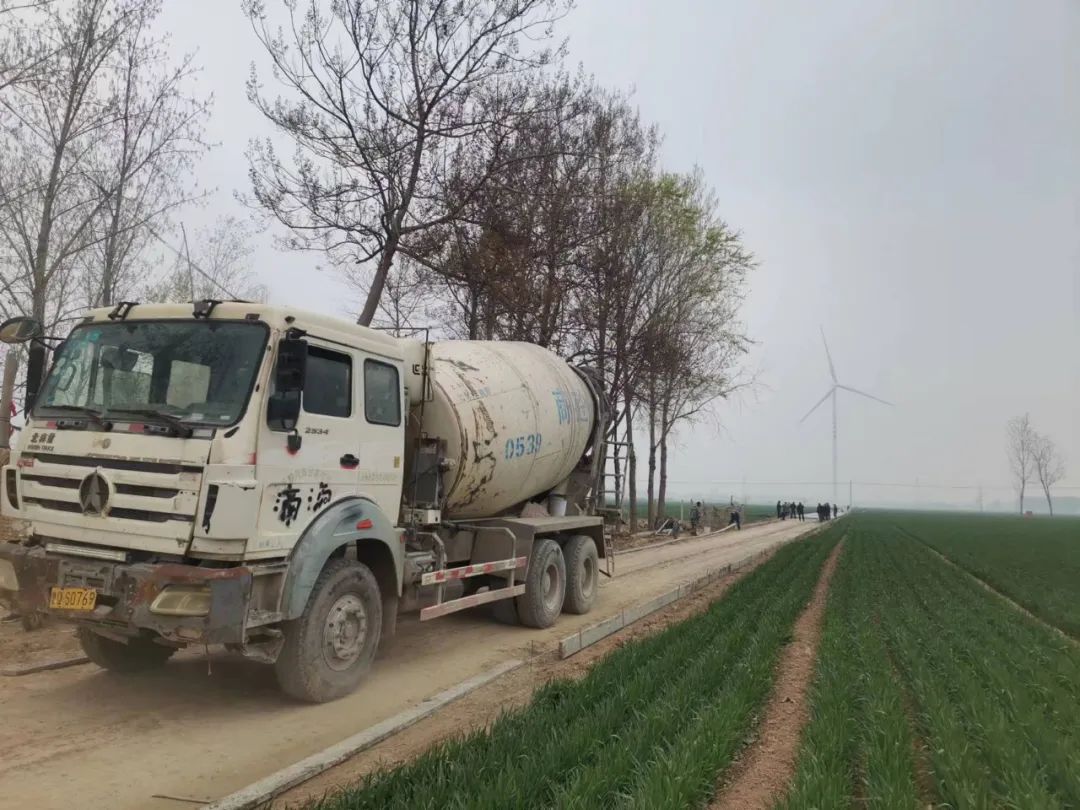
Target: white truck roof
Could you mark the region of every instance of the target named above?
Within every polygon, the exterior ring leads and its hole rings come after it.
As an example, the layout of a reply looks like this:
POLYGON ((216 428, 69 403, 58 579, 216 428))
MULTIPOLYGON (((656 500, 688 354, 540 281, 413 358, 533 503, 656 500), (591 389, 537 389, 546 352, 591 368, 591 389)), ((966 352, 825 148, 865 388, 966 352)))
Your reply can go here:
MULTIPOLYGON (((209 320, 242 320, 253 314, 273 328, 284 330, 293 327, 307 331, 317 336, 345 344, 364 348, 395 359, 404 359, 420 342, 412 339, 395 337, 386 332, 357 324, 349 320, 292 307, 251 302, 223 301, 213 308, 209 320)), ((139 303, 131 307, 124 319, 129 321, 142 320, 173 319, 192 320, 194 304, 190 303, 139 303)), ((109 316, 117 307, 110 306, 90 310, 83 322, 110 322, 109 316)))

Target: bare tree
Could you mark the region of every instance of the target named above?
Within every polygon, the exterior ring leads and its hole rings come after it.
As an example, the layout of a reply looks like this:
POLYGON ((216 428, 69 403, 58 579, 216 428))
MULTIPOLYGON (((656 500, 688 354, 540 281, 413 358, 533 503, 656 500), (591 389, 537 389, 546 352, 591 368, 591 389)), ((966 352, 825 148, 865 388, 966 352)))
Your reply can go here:
POLYGON ((41 20, 40 14, 53 0, 0 0, 0 92, 22 82, 39 73, 46 63, 51 53, 44 40, 37 34, 37 27, 41 20))
POLYGON ((1036 434, 1031 425, 1029 415, 1025 414, 1008 421, 1007 428, 1007 449, 1011 471, 1018 495, 1020 512, 1024 514, 1024 503, 1026 488, 1035 471, 1035 462, 1036 434))
POLYGON ((653 249, 659 277, 650 306, 650 318, 644 330, 644 373, 648 380, 646 402, 650 426, 648 491, 650 518, 664 517, 667 485, 668 443, 678 424, 691 424, 708 415, 715 401, 727 397, 751 382, 740 373, 740 364, 751 344, 738 317, 744 294, 746 277, 754 261, 742 244, 741 237, 717 216, 715 200, 698 173, 687 177, 671 176, 663 180, 665 192, 658 203, 661 226, 653 249), (659 490, 654 490, 653 475, 659 473, 659 490))
POLYGON ((90 306, 110 305, 134 284, 139 258, 152 237, 152 230, 166 225, 169 213, 196 198, 194 185, 189 181, 194 160, 208 148, 201 138, 202 125, 209 113, 210 100, 192 97, 187 90, 196 72, 191 54, 181 58, 178 64, 171 64, 165 40, 152 36, 150 27, 160 12, 160 0, 144 0, 143 8, 119 42, 116 57, 117 64, 108 94, 115 104, 115 118, 91 177, 106 199, 94 223, 94 248, 81 256, 90 306))
POLYGON ((267 97, 254 71, 248 85, 248 97, 277 130, 293 140, 297 150, 290 165, 280 158, 269 139, 252 142, 249 152, 254 201, 291 230, 288 247, 323 250, 341 267, 375 261, 359 323, 369 324, 375 316, 391 266, 403 244, 453 220, 487 184, 491 173, 463 173, 460 168, 474 153, 495 150, 530 112, 521 77, 550 62, 555 53, 542 45, 563 7, 561 0, 474 0, 454 4, 424 0, 338 0, 325 9, 320 1, 284 2, 289 22, 285 30, 273 28, 262 0, 245 0, 244 9, 273 64, 273 76, 289 96, 267 97))
POLYGON ((51 55, 43 69, 0 94, 0 268, 0 309, 6 314, 29 314, 51 327, 72 304, 74 259, 93 242, 93 224, 111 194, 89 180, 91 164, 115 120, 114 106, 98 92, 120 41, 138 17, 138 5, 97 0, 79 0, 72 5, 47 7, 38 33, 51 55))
POLYGON ((1033 438, 1032 460, 1036 477, 1043 489, 1047 502, 1049 514, 1053 516, 1053 503, 1051 495, 1051 488, 1065 476, 1065 463, 1062 454, 1052 439, 1048 436, 1036 433, 1033 438))

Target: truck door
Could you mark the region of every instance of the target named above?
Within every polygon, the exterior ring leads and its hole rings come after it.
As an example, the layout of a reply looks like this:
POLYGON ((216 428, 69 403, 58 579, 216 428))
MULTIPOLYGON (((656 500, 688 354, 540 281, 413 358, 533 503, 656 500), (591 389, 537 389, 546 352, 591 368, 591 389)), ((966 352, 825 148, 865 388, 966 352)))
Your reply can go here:
POLYGON ((276 552, 290 548, 311 521, 326 505, 357 492, 360 460, 358 454, 363 432, 363 402, 361 396, 362 356, 354 350, 309 335, 301 411, 291 449, 288 434, 270 430, 264 418, 260 427, 257 458, 258 479, 264 483, 257 537, 252 538, 250 552, 276 552))
POLYGON ((402 488, 404 440, 403 399, 403 381, 400 362, 373 356, 364 356, 362 363, 362 408, 357 420, 364 425, 358 452, 360 460, 358 474, 360 491, 376 502, 391 521, 397 522, 401 502, 402 488))

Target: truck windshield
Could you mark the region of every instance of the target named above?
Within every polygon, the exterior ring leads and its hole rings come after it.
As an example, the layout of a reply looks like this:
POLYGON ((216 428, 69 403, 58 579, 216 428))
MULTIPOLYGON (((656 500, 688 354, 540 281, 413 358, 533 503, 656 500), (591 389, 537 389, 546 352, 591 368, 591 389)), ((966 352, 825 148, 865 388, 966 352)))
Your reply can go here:
POLYGON ((85 324, 74 329, 59 351, 33 411, 37 415, 89 409, 114 418, 125 418, 125 411, 145 416, 157 413, 170 422, 224 426, 236 423, 244 412, 263 353, 269 330, 263 323, 164 320, 85 324))

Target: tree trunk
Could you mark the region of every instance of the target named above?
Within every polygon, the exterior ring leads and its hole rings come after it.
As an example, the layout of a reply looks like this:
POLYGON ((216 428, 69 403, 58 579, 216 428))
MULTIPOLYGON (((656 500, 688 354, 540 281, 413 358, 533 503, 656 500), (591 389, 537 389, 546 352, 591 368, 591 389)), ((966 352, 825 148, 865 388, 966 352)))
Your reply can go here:
POLYGON ((364 307, 357 321, 359 325, 369 326, 376 315, 389 272, 393 262, 400 236, 394 235, 387 239, 380 256, 364 307))
POLYGON ((1049 514, 1052 518, 1053 514, 1053 508, 1051 495, 1049 487, 1043 486, 1048 505, 1049 514))
POLYGON ((0 384, 0 448, 10 448, 11 426, 11 409, 19 362, 18 350, 13 346, 9 346, 4 361, 2 384, 0 384))
POLYGON ((658 500, 657 510, 662 520, 666 516, 667 470, 667 440, 670 429, 670 403, 666 397, 661 405, 660 424, 660 458, 658 500))
POLYGON ((657 509, 658 513, 663 520, 666 516, 667 474, 667 437, 666 433, 662 433, 660 441, 659 484, 658 488, 657 509))
POLYGON ((1025 490, 1026 486, 1025 483, 1021 483, 1019 490, 1019 500, 1020 514, 1023 515, 1024 513, 1024 508, 1025 490))
POLYGON ((626 413, 627 471, 627 491, 629 502, 628 518, 631 534, 637 531, 636 475, 636 454, 633 433, 632 409, 628 404, 626 413))
POLYGON ((655 400, 650 391, 649 412, 649 444, 647 493, 648 503, 648 523, 650 530, 655 529, 657 518, 655 495, 656 451, 657 447, 656 438, 656 423, 655 400))

